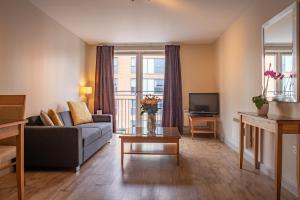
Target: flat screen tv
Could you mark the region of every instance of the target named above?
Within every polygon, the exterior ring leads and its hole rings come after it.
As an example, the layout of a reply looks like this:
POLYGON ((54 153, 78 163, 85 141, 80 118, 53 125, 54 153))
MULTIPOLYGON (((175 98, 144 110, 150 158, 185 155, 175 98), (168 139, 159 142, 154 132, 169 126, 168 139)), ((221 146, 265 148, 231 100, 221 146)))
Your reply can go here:
POLYGON ((212 115, 218 115, 219 113, 219 94, 217 93, 189 93, 189 110, 190 114, 199 115, 209 116, 212 115))

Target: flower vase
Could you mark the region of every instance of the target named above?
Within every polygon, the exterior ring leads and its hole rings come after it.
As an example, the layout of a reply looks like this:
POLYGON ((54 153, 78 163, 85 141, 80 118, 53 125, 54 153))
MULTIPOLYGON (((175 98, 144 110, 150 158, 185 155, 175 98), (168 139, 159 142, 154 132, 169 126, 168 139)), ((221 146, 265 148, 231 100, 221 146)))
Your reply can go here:
POLYGON ((154 114, 148 114, 147 127, 149 133, 154 133, 156 129, 156 115, 154 114))
POLYGON ((269 109, 269 105, 270 104, 267 103, 263 104, 263 106, 259 109, 257 109, 257 112, 259 116, 267 116, 268 114, 269 109))

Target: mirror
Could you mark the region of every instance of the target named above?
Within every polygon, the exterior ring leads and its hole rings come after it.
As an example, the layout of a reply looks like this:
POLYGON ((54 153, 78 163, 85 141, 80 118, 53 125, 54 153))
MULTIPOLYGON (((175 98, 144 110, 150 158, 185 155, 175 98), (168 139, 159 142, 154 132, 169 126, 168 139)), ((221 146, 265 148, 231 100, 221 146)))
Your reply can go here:
POLYGON ((299 21, 298 2, 294 2, 294 3, 272 18, 264 24, 262 28, 263 54, 263 94, 267 97, 268 101, 295 102, 299 102, 298 81, 299 66, 298 57, 298 48, 299 44, 298 35, 299 21))

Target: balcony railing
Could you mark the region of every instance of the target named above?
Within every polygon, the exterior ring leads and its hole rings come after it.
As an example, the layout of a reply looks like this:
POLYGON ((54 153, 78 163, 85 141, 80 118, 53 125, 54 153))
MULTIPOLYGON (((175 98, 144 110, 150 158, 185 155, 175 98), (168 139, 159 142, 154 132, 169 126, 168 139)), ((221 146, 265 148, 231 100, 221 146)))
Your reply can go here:
MULTIPOLYGON (((139 126, 146 126, 147 124, 147 113, 140 117, 140 102, 136 102, 136 95, 135 95, 130 91, 117 91, 115 94, 115 98, 116 120, 116 124, 117 132, 122 132, 126 130, 128 128, 139 126), (136 123, 140 120, 140 124, 136 123)), ((158 106, 159 108, 158 112, 156 115, 157 126, 161 125, 162 115, 163 96, 163 92, 151 91, 143 91, 143 97, 147 94, 153 94, 157 96, 161 99, 161 101, 158 106)))

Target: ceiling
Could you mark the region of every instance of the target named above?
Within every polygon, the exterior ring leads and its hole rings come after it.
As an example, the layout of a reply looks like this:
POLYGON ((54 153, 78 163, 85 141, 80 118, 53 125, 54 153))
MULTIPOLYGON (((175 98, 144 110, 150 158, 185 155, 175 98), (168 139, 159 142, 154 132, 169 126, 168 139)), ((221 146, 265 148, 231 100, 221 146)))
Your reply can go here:
POLYGON ((195 43, 195 44, 212 42, 220 36, 233 21, 239 17, 244 9, 248 6, 252 0, 134 0, 136 1, 128 0, 30 0, 35 6, 39 8, 62 25, 88 43, 92 44, 103 43, 155 43, 168 42, 195 43))

